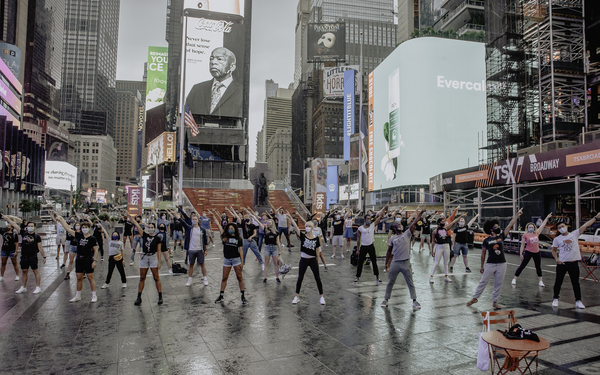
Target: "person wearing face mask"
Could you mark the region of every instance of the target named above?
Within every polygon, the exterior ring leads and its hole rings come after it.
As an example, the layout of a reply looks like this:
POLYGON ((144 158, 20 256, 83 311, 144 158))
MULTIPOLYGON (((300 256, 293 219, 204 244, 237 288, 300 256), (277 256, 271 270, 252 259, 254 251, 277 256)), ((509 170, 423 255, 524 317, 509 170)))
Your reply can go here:
POLYGON ((143 244, 142 233, 146 226, 142 222, 142 216, 138 214, 135 218, 130 215, 129 217, 131 222, 133 225, 132 234, 133 232, 133 240, 131 257, 130 266, 133 266, 135 258, 135 255, 139 244, 140 248, 143 244), (138 226, 142 229, 141 233, 137 228, 138 226))
POLYGON ((208 285, 207 275, 204 260, 207 252, 208 236, 205 230, 200 225, 200 221, 196 213, 193 213, 188 217, 180 206, 180 212, 184 220, 183 223, 186 228, 186 232, 184 248, 186 249, 186 264, 189 257, 188 281, 185 285, 188 287, 192 285, 193 270, 196 262, 200 265, 203 275, 204 285, 208 285))
MULTIPOLYGON (((394 217, 393 222, 395 224, 398 226, 399 224, 401 227, 402 223, 402 213, 400 213, 405 211, 403 210, 400 212, 396 212, 395 210, 393 217, 394 217)), ((388 235, 387 241, 388 240, 389 241, 391 237, 395 234, 391 229, 391 226, 390 229, 387 231, 388 235)))
POLYGON ((60 257, 61 247, 64 252, 64 259, 61 268, 64 268, 68 257, 68 251, 66 245, 66 232, 64 228, 60 223, 55 220, 53 216, 51 217, 54 222, 56 229, 57 234, 56 235, 56 241, 57 249, 56 260, 59 260, 60 257))
POLYGON ((215 300, 215 304, 224 302, 224 293, 231 270, 233 268, 237 278, 241 295, 241 300, 242 304, 246 304, 243 276, 242 273, 244 265, 243 260, 243 242, 236 224, 232 223, 228 223, 223 228, 215 215, 214 219, 218 226, 223 246, 223 253, 224 257, 222 279, 219 297, 215 300))
POLYGON ((526 233, 523 234, 520 250, 520 255, 521 263, 515 273, 511 284, 516 285, 517 278, 518 278, 531 259, 533 258, 538 278, 538 286, 543 287, 545 286, 542 280, 541 257, 539 249, 539 237, 548 221, 552 215, 552 213, 550 213, 541 224, 538 229, 535 224, 530 222, 526 226, 526 233))
POLYGON ((395 233, 388 241, 388 250, 386 255, 385 268, 389 270, 388 277, 388 282, 384 298, 380 307, 387 307, 393 287, 399 273, 403 274, 409 290, 410 296, 413 301, 413 309, 417 310, 422 307, 417 301, 416 293, 412 276, 412 269, 410 261, 411 253, 410 240, 417 223, 420 219, 425 210, 419 211, 415 210, 411 216, 411 219, 416 216, 416 220, 412 221, 411 225, 406 232, 400 223, 394 223, 390 229, 395 233))
POLYGON ((280 207, 276 210, 277 214, 277 221, 278 231, 280 235, 285 235, 287 242, 288 251, 291 252, 291 248, 292 246, 290 240, 289 231, 288 227, 289 229, 290 222, 289 224, 288 219, 291 220, 286 215, 282 207, 280 207))
POLYGON ((0 214, 0 219, 6 220, 8 224, 6 228, 2 228, 1 234, 3 239, 1 253, 1 259, 2 263, 1 268, 0 281, 3 281, 6 267, 6 266, 10 257, 15 273, 15 281, 20 281, 19 272, 19 268, 17 264, 18 242, 18 232, 20 228, 9 216, 0 214))
MULTIPOLYGON (((66 274, 63 280, 70 280, 70 273, 75 263, 77 253, 78 241, 76 235, 72 235, 70 231, 67 231, 67 239, 69 242, 69 263, 66 274)), ((80 221, 73 221, 73 225, 69 227, 74 232, 81 233, 81 225, 80 221)))
POLYGON ((357 242, 359 253, 359 257, 356 278, 354 281, 355 284, 359 283, 359 280, 361 276, 364 263, 367 255, 369 255, 376 280, 377 285, 381 283, 379 276, 379 272, 377 264, 375 247, 374 246, 374 233, 376 228, 384 214, 388 210, 388 206, 383 207, 377 214, 374 222, 371 222, 371 218, 366 215, 364 224, 358 228, 357 242))
MULTIPOLYGON (((121 277, 122 287, 124 289, 127 285, 127 281, 124 269, 124 245, 122 241, 120 241, 120 236, 117 232, 113 232, 111 236, 111 240, 109 241, 108 250, 109 260, 108 271, 104 285, 100 288, 105 289, 109 287, 110 281, 115 267, 116 267, 121 277)), ((104 230, 105 235, 108 236, 108 233, 104 230)))
POLYGON ((579 236, 583 232, 600 218, 600 214, 598 214, 579 228, 579 229, 569 232, 567 225, 561 222, 558 226, 559 235, 554 238, 552 246, 552 254, 557 264, 556 271, 556 277, 553 289, 554 294, 552 307, 558 307, 560 290, 566 274, 568 273, 569 275, 575 296, 575 307, 580 310, 585 308, 581 300, 580 276, 579 263, 582 258, 579 246, 579 236))
POLYGON ((215 245, 212 236, 212 232, 210 227, 211 225, 211 219, 207 216, 207 212, 203 210, 201 218, 200 216, 199 218, 200 226, 205 230, 208 236, 208 239, 214 248, 215 245))
MULTIPOLYGON (((312 220, 313 226, 313 234, 320 239, 320 243, 324 243, 324 236, 322 230, 318 225, 318 221, 315 219, 312 220)), ((328 270, 322 250, 321 246, 317 254, 318 257, 321 261, 324 267, 324 271, 327 272, 328 270)), ((305 227, 306 226, 306 222, 302 219, 304 223, 305 227)))
MULTIPOLYGON (((168 234, 166 224, 165 226, 164 222, 158 225, 158 231, 156 235, 161 239, 161 252, 162 256, 165 260, 166 264, 168 268, 168 273, 171 274, 173 273, 169 258, 169 249, 167 244, 168 242, 168 234)), ((161 262, 160 257, 159 253, 159 262, 161 262)))
POLYGON ((448 276, 448 264, 450 251, 451 237, 450 229, 459 219, 464 217, 467 214, 463 214, 460 218, 456 218, 453 222, 447 223, 441 216, 438 220, 438 227, 434 230, 433 235, 434 248, 436 248, 434 265, 431 270, 429 281, 433 285, 434 281, 433 277, 437 266, 443 257, 444 272, 445 276, 444 282, 453 282, 448 276))
POLYGON ((333 253, 331 257, 332 259, 336 257, 336 250, 339 245, 339 252, 342 260, 344 257, 343 248, 344 220, 341 214, 336 211, 332 222, 332 227, 330 237, 331 241, 333 245, 333 253))
POLYGON ((306 233, 302 233, 296 223, 292 221, 296 235, 299 237, 301 245, 301 256, 299 265, 298 276, 296 287, 296 294, 291 304, 297 304, 300 300, 299 295, 306 270, 310 267, 313 273, 320 297, 320 304, 325 306, 325 300, 323 294, 323 288, 319 272, 319 267, 317 259, 318 254, 321 250, 320 239, 314 234, 313 229, 314 229, 312 221, 306 222, 305 227, 306 233))
POLYGON ((454 244, 453 253, 454 251, 454 256, 450 261, 450 273, 453 273, 453 267, 457 259, 462 251, 463 260, 465 267, 465 271, 468 273, 472 272, 468 266, 468 261, 467 257, 468 251, 467 238, 470 227, 475 221, 479 215, 478 213, 467 225, 464 217, 459 218, 458 226, 454 228, 453 240, 454 244))
POLYGON ((104 255, 103 243, 104 241, 104 229, 101 224, 99 220, 95 220, 92 224, 93 235, 96 239, 98 245, 101 261, 104 261, 103 255, 104 255))
POLYGON ((183 241, 183 221, 180 214, 178 213, 167 210, 170 215, 171 221, 170 228, 172 231, 172 235, 174 243, 174 250, 176 250, 178 242, 182 249, 184 248, 183 241))
MULTIPOLYGON (((162 212, 159 214, 157 214, 153 207, 152 210, 154 214, 157 219, 156 225, 160 232, 161 224, 165 229, 161 238, 163 242, 162 250, 163 256, 166 251, 168 256, 170 254, 169 237, 169 230, 171 223, 167 218, 166 213, 162 212)), ((169 264, 167 260, 167 265, 169 264)))
MULTIPOLYGON (((258 233, 258 229, 253 220, 253 214, 248 210, 246 210, 246 214, 242 222, 243 246, 243 250, 244 264, 246 264, 246 257, 248 249, 252 250, 254 254, 259 262, 263 271, 264 271, 265 267, 260 252, 258 252, 258 248, 256 242, 258 233)), ((254 218, 254 221, 258 222, 260 228, 262 225, 257 218, 254 218)))
POLYGON ((431 251, 432 253, 430 237, 431 239, 431 226, 430 228, 431 223, 430 221, 431 215, 424 217, 422 215, 419 221, 422 222, 422 230, 420 235, 421 239, 419 247, 419 253, 421 253, 424 242, 427 241, 427 247, 430 253, 431 251))
POLYGON ((489 220, 484 223, 484 230, 489 236, 482 242, 481 265, 480 271, 483 275, 471 300, 465 305, 470 306, 478 301, 479 296, 483 293, 489 281, 494 278, 493 304, 493 308, 497 310, 502 308, 498 302, 506 271, 506 261, 503 246, 503 241, 505 237, 509 235, 511 229, 521 215, 524 209, 519 209, 503 232, 497 220, 489 220), (486 252, 490 252, 486 263, 486 252))
MULTIPOLYGON (((347 212, 344 218, 344 232, 343 236, 346 242, 346 252, 350 252, 352 247, 351 242, 354 235, 353 227, 354 221, 362 212, 362 210, 355 215, 353 217, 351 211, 347 212)), ((341 256, 344 253, 340 250, 341 256)), ((319 228, 316 225, 315 228, 319 228)))
POLYGON ((149 268, 155 281, 155 285, 158 293, 158 305, 162 305, 163 301, 162 288, 159 276, 159 272, 161 265, 157 254, 161 252, 161 241, 160 237, 156 235, 156 227, 154 223, 148 223, 147 229, 143 229, 137 222, 133 222, 142 238, 142 251, 140 255, 139 268, 140 266, 140 279, 138 289, 137 299, 134 303, 135 306, 140 306, 142 303, 142 293, 145 286, 145 281, 149 268))
POLYGON ((130 246, 133 250, 133 225, 132 221, 130 217, 121 216, 122 220, 124 223, 123 237, 124 239, 124 246, 126 245, 129 240, 130 246))
MULTIPOLYGON (((260 223, 264 226, 262 227, 264 228, 259 228, 258 239, 258 251, 262 253, 262 249, 265 235, 265 229, 262 229, 266 228, 269 220, 268 215, 267 213, 263 213, 260 218, 260 223)), ((274 221, 273 224, 274 226, 274 221)))
POLYGON ((264 264, 265 262, 264 271, 264 276, 263 283, 267 283, 267 278, 269 262, 269 259, 272 258, 275 271, 276 279, 276 283, 280 284, 278 265, 279 261, 279 256, 281 252, 281 244, 278 231, 276 229, 273 220, 267 220, 263 230, 264 234, 265 248, 264 257, 265 255, 264 264))
POLYGON ((98 250, 97 240, 92 234, 91 226, 89 221, 81 224, 81 232, 76 232, 68 226, 64 219, 59 215, 55 213, 57 220, 61 222, 67 231, 76 238, 78 242, 77 249, 77 256, 75 264, 77 281, 77 291, 75 296, 69 302, 76 302, 81 301, 81 294, 83 283, 83 277, 85 273, 89 282, 92 295, 91 303, 97 302, 96 287, 94 276, 94 270, 97 266, 98 250))
POLYGON ((46 264, 46 257, 43 248, 40 236, 34 232, 36 227, 34 222, 27 222, 25 229, 22 233, 20 267, 22 271, 21 281, 22 285, 16 292, 18 294, 27 292, 28 269, 31 268, 35 276, 36 282, 36 287, 33 293, 36 294, 41 293, 40 283, 41 279, 38 268, 38 259, 37 252, 41 253, 43 257, 43 264, 46 264))

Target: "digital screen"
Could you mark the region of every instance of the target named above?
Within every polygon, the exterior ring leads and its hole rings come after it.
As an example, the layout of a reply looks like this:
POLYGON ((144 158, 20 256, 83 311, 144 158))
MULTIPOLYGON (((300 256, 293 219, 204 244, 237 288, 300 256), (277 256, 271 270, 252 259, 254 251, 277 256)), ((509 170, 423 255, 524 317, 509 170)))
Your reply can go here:
POLYGON ((74 166, 66 162, 56 161, 46 161, 45 166, 45 178, 46 186, 51 189, 71 191, 72 188, 74 192, 77 188, 77 168, 74 166))

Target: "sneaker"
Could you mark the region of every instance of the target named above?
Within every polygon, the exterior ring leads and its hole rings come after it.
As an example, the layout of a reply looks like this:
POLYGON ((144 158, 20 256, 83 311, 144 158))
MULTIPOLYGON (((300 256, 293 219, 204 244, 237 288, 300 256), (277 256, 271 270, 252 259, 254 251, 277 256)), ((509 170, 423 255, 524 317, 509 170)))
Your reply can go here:
POLYGON ((220 303, 224 301, 224 297, 222 295, 218 295, 220 296, 215 300, 215 304, 218 303, 220 303))
POLYGON ((453 267, 451 267, 449 269, 451 274, 452 272, 453 274, 453 267))
POLYGON ((500 310, 502 308, 501 305, 500 306, 497 302, 493 302, 493 308, 496 310, 500 310))
POLYGON ((470 268, 468 267, 467 266, 465 270, 466 272, 467 273, 471 273, 472 272, 470 268))
POLYGON ((328 269, 325 265, 324 270, 326 273, 328 270, 328 269))
POLYGON ((358 284, 359 282, 359 278, 357 277, 356 279, 355 277, 354 284, 358 284))
POLYGON ((101 258, 101 261, 104 261, 104 258, 101 258))
POLYGON ((109 286, 109 284, 106 284, 106 283, 102 285, 101 288, 102 289, 107 289, 109 286))
POLYGON ((189 265, 188 264, 187 258, 184 262, 185 265, 189 265))
POLYGON ((432 285, 434 283, 433 276, 430 276, 429 281, 432 285))
POLYGON ((516 279, 513 278, 511 282, 511 285, 516 285, 516 279))
POLYGON ((162 305, 163 304, 163 300, 162 296, 160 297, 159 297, 158 301, 158 305, 162 305))
POLYGON ((27 290, 27 288, 22 286, 14 293, 18 294, 25 293, 27 290))
POLYGON ((169 269, 168 273, 170 274, 174 274, 173 273, 172 269, 169 269))
POLYGON ((268 283, 267 282, 267 278, 264 278, 263 281, 264 284, 268 283))
POLYGON ((552 307, 558 307, 559 300, 555 298, 554 300, 553 298, 552 307))
POLYGON ((579 299, 577 302, 576 300, 575 307, 578 309, 585 309, 585 307, 579 299))
POLYGON ((445 282, 450 283, 453 281, 447 276, 446 276, 444 280, 445 282))
POLYGON ((341 258, 341 259, 345 259, 345 257, 342 253, 341 258))
POLYGON ((64 278, 64 280, 69 280, 70 279, 70 275, 68 272, 64 278))
POLYGON ((0 276, 0 282, 4 280, 4 278, 0 276))
POLYGON ((292 253, 290 252, 292 252, 291 248, 288 248, 288 252, 292 253))
POLYGON ((142 299, 138 297, 134 303, 135 306, 140 306, 142 303, 142 299))
POLYGON ((264 263, 260 265, 262 266, 261 267, 262 271, 264 271, 265 267, 264 263))
POLYGON ((466 306, 469 306, 473 305, 473 304, 478 302, 479 301, 475 298, 473 298, 468 302, 467 301, 466 306))
POLYGON ((60 267, 61 269, 65 268, 65 264, 62 264, 60 267))
POLYGON ((413 301, 413 308, 414 310, 418 310, 421 309, 421 305, 416 301, 413 301))
POLYGON ((122 286, 122 288, 126 288, 127 287, 127 283, 123 283, 122 286))
POLYGON ((386 299, 384 299, 381 304, 380 306, 383 307, 387 307, 388 303, 388 300, 386 299))
POLYGON ((244 295, 243 297, 242 295, 241 299, 241 303, 243 304, 247 304, 247 301, 244 295))
POLYGON ((76 295, 76 296, 72 298, 69 302, 77 302, 81 301, 81 297, 78 295, 76 295))
POLYGON ((205 276, 203 281, 205 286, 209 285, 208 284, 208 281, 207 276, 206 278, 205 276))
POLYGON ((190 278, 188 278, 188 280, 186 284, 185 285, 186 287, 190 287, 192 283, 192 279, 190 278))
POLYGON ((381 281, 378 277, 376 280, 376 284, 378 285, 381 284, 381 281))
POLYGON ((543 281, 540 280, 538 284, 538 286, 543 287, 545 287, 545 283, 544 285, 543 281))
POLYGON ((326 304, 325 300, 323 296, 321 296, 320 299, 320 303, 321 305, 325 305, 326 304))
POLYGON ((20 278, 18 275, 14 277, 16 278, 13 280, 18 281, 20 280, 20 278))
POLYGON ((332 254, 331 259, 334 259, 335 257, 335 255, 333 255, 332 254))
POLYGON ((36 286, 35 291, 34 289, 33 294, 37 294, 41 293, 41 288, 38 286, 36 286))
POLYGON ((281 282, 279 278, 276 278, 275 282, 276 280, 276 284, 280 284, 281 282))
POLYGON ((132 266, 133 266, 134 262, 135 261, 131 261, 129 265, 132 266))
POLYGON ((97 295, 93 295, 91 299, 91 303, 93 303, 97 302, 97 295))
POLYGON ((292 302, 292 304, 297 304, 299 301, 300 300, 298 296, 295 296, 292 302))

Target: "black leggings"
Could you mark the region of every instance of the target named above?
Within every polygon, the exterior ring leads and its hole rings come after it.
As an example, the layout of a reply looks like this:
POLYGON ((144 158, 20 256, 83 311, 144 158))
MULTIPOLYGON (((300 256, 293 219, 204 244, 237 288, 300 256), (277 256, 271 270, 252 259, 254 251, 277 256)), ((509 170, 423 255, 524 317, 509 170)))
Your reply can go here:
POLYGON ((119 262, 114 260, 114 256, 110 256, 109 259, 109 266, 106 280, 105 284, 109 284, 115 267, 116 266, 120 274, 122 283, 124 284, 127 282, 123 265, 123 260, 122 258, 119 262))
POLYGON ((373 244, 369 245, 365 245, 360 247, 359 261, 358 264, 356 278, 360 278, 362 273, 363 265, 366 259, 367 254, 369 255, 373 269, 374 275, 378 278, 379 274, 378 269, 376 258, 376 252, 375 248, 373 244))
POLYGON ((566 262, 562 264, 558 264, 556 270, 556 278, 554 286, 554 299, 558 299, 563 281, 566 274, 568 273, 569 275, 574 292, 576 301, 581 300, 581 290, 579 280, 580 273, 579 266, 579 261, 572 261, 570 262, 566 262))
POLYGON ((538 277, 542 277, 541 262, 541 254, 540 252, 534 253, 532 253, 528 251, 524 251, 523 258, 523 260, 518 268, 515 273, 515 277, 519 277, 524 268, 526 267, 530 260, 531 259, 533 259, 538 277))
POLYGON ((299 294, 304 276, 308 267, 310 267, 312 271, 316 281, 319 293, 321 296, 323 293, 323 289, 322 284, 319 273, 319 267, 317 258, 301 258, 299 265, 299 271, 296 288, 296 293, 299 294))

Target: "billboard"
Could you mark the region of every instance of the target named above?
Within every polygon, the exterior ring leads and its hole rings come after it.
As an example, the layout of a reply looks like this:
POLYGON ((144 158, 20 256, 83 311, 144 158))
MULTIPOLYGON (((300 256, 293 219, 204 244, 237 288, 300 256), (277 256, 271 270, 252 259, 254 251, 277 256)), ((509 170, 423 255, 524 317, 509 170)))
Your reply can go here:
POLYGON ((159 105, 163 104, 167 86, 168 58, 168 47, 148 47, 148 57, 146 89, 146 110, 149 110, 159 105))
POLYGON ((208 14, 202 18, 186 17, 187 31, 185 74, 185 98, 192 114, 196 115, 238 118, 243 118, 244 76, 244 65, 246 50, 246 24, 226 18, 208 14))
POLYGON ((327 162, 325 159, 317 158, 312 160, 312 173, 313 179, 312 184, 313 202, 312 213, 322 212, 326 212, 327 202, 326 204, 327 196, 327 162))
POLYGON ((338 166, 334 165, 327 166, 327 191, 326 195, 327 199, 327 209, 329 209, 330 204, 334 204, 338 203, 338 187, 339 183, 338 166))
POLYGON ((353 200, 358 200, 359 196, 358 182, 354 184, 349 185, 339 185, 339 200, 342 201, 347 201, 348 199, 348 195, 350 195, 350 199, 353 200), (348 190, 350 190, 350 194, 348 194, 348 190))
POLYGON ((403 43, 370 74, 368 92, 369 173, 368 184, 369 190, 409 185, 427 184, 431 176, 447 171, 466 167, 478 162, 478 133, 486 132, 486 94, 485 49, 482 43, 428 37, 412 39, 403 43))
POLYGON ((344 139, 343 148, 343 157, 345 161, 350 161, 350 137, 355 131, 355 84, 356 70, 348 70, 344 72, 344 128, 343 141, 344 139))
POLYGON ((21 105, 22 85, 18 79, 8 67, 4 60, 0 59, 0 116, 4 116, 16 127, 21 128, 21 105))
MULTIPOLYGON (((344 94, 344 75, 345 71, 352 70, 359 71, 359 65, 351 65, 349 66, 343 66, 331 68, 325 68, 323 71, 323 93, 324 97, 342 97, 344 94)), ((356 94, 358 94, 359 86, 358 75, 356 75, 355 80, 356 94)))
POLYGON ((0 43, 0 57, 15 77, 20 77, 21 63, 21 51, 18 47, 11 44, 5 43, 0 43))
POLYGON ((345 23, 309 23, 307 30, 307 56, 308 60, 345 60, 346 52, 346 36, 345 23))
POLYGON ((98 189, 97 191, 96 189, 96 203, 98 203, 105 204, 106 202, 107 191, 102 189, 98 189))
POLYGON ((51 123, 49 123, 45 120, 39 120, 38 123, 45 135, 45 148, 47 153, 46 158, 47 160, 56 161, 61 161, 68 162, 69 132, 51 123))
POLYGON ((176 132, 164 132, 158 137, 151 141, 148 145, 148 149, 147 166, 153 166, 160 165, 166 163, 175 162, 176 148, 176 132))
POLYGON ((142 192, 143 188, 135 186, 127 186, 128 204, 127 208, 128 212, 134 215, 142 214, 143 203, 142 198, 142 192))
POLYGON ((184 9, 189 9, 198 10, 228 14, 244 16, 245 0, 200 0, 184 0, 184 9))
POLYGON ((46 186, 51 189, 60 190, 71 191, 71 189, 76 190, 78 185, 77 182, 77 168, 69 163, 60 161, 46 161, 45 166, 45 178, 46 186))

